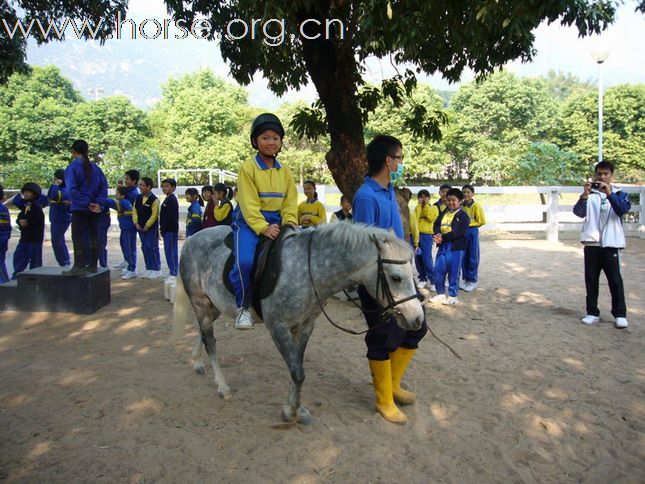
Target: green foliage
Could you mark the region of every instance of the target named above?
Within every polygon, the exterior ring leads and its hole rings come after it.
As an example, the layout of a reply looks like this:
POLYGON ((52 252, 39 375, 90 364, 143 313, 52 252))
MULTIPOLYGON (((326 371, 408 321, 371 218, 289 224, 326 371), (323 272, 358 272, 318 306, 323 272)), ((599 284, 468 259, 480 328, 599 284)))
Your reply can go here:
POLYGON ((167 168, 224 168, 236 171, 244 160, 252 155, 248 131, 251 122, 255 113, 248 105, 245 90, 215 77, 211 71, 203 70, 177 79, 170 79, 162 88, 163 98, 150 114, 150 123, 156 147, 167 168))
POLYGON ((530 143, 527 149, 510 172, 508 177, 504 181, 510 184, 523 185, 527 184, 536 185, 559 185, 573 183, 579 183, 587 173, 585 168, 574 154, 563 150, 553 143, 543 142, 530 143))
MULTIPOLYGON (((603 158, 615 163, 623 179, 635 182, 642 181, 645 176, 645 160, 643 156, 643 146, 645 146, 645 85, 622 85, 609 88, 604 94, 603 137, 603 158)), ((597 95, 594 91, 575 95, 564 103, 561 114, 561 126, 558 132, 558 138, 563 147, 577 154, 584 166, 590 171, 597 160, 598 150, 598 102, 597 95)))

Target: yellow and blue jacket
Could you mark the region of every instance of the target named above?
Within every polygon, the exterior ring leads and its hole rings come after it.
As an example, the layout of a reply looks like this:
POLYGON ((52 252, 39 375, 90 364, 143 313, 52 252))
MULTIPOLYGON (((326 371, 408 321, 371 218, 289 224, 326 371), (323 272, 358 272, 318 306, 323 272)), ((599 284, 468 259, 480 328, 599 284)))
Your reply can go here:
POLYGON ((415 208, 414 212, 417 218, 418 224, 418 232, 426 234, 432 234, 435 220, 439 217, 439 207, 435 205, 428 205, 422 206, 419 203, 415 208))
POLYGON ((467 206, 465 201, 462 206, 463 210, 467 213, 470 219, 470 227, 480 227, 486 224, 485 215, 482 206, 473 200, 467 206))
POLYGON ((214 213, 215 225, 231 225, 232 219, 233 206, 231 201, 227 199, 223 199, 221 204, 215 206, 214 213))
POLYGON ((267 166, 258 153, 253 160, 249 160, 243 163, 238 174, 237 186, 238 190, 237 197, 238 205, 246 224, 259 236, 270 226, 262 212, 274 212, 279 214, 282 224, 298 224, 298 210, 296 186, 291 173, 288 167, 281 165, 276 158, 273 167, 267 166))
POLYGON ((324 205, 320 201, 316 200, 311 201, 307 200, 300 203, 298 207, 298 222, 304 227, 313 226, 326 223, 326 213, 324 205), (303 222, 303 216, 309 215, 311 219, 310 222, 303 222))

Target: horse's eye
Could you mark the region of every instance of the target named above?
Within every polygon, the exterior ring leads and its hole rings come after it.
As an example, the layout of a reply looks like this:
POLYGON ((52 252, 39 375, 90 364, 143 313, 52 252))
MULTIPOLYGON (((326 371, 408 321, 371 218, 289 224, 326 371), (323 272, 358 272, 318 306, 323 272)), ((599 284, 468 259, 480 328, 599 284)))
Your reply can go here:
POLYGON ((392 281, 398 283, 402 282, 402 278, 401 277, 397 275, 392 275, 394 276, 391 276, 392 281))

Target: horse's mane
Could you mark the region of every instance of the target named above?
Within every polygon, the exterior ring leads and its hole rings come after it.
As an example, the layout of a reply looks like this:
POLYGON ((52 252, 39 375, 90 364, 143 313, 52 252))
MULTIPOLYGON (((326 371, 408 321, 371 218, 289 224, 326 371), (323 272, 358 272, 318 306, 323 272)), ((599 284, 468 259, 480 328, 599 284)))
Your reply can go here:
POLYGON ((397 237, 393 231, 383 229, 358 223, 344 222, 341 221, 317 226, 316 231, 317 235, 322 238, 327 238, 332 241, 343 244, 349 251, 359 251, 373 245, 375 236, 380 242, 383 241, 389 243, 396 248, 404 253, 406 258, 412 255, 410 244, 397 237))

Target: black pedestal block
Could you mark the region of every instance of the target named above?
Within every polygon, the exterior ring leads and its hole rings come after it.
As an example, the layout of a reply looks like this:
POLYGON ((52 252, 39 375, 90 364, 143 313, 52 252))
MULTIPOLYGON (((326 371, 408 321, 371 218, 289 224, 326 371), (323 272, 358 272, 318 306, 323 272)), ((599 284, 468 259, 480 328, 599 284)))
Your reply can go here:
POLYGON ((0 284, 0 309, 30 311, 68 312, 80 314, 91 314, 109 303, 111 298, 110 289, 110 271, 100 269, 97 273, 71 277, 62 275, 62 269, 58 267, 41 267, 18 274, 17 280, 4 284, 0 284))

